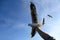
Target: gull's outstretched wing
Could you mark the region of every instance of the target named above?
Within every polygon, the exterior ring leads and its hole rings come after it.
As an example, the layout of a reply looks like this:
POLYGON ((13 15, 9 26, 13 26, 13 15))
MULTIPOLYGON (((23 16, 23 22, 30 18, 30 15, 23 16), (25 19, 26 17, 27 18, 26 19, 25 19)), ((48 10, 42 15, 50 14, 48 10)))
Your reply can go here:
POLYGON ((35 36, 36 32, 36 27, 34 27, 33 29, 32 27, 31 38, 35 36))
MULTIPOLYGON (((35 5, 31 2, 30 7, 31 11, 32 23, 38 23, 37 16, 36 9, 35 5)), ((35 35, 36 31, 36 28, 34 27, 32 27, 31 38, 35 35)))
POLYGON ((36 8, 34 4, 31 2, 30 7, 31 11, 32 23, 38 23, 37 16, 36 8))

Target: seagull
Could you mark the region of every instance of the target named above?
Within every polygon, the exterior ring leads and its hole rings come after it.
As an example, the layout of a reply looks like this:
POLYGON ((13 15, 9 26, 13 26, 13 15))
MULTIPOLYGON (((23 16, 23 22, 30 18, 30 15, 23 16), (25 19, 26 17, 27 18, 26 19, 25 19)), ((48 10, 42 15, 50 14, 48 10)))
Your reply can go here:
POLYGON ((54 18, 50 15, 46 15, 48 16, 52 18, 54 18))
POLYGON ((30 7, 31 13, 32 23, 27 25, 32 27, 31 36, 31 38, 35 36, 36 32, 36 27, 40 27, 45 24, 45 18, 43 18, 43 22, 40 24, 38 24, 38 19, 37 15, 36 8, 33 2, 30 2, 30 7))

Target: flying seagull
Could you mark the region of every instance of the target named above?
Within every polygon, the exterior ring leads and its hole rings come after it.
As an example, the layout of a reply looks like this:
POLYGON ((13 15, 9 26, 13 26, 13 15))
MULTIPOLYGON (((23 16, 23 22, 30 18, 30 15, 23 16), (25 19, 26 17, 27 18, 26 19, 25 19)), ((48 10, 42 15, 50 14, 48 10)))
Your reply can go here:
POLYGON ((52 18, 54 18, 50 15, 46 15, 48 16, 52 18))
POLYGON ((31 14, 32 20, 32 24, 29 24, 27 25, 32 27, 31 38, 34 37, 35 33, 36 35, 36 27, 40 27, 46 23, 44 23, 45 19, 43 17, 43 23, 42 24, 38 24, 38 20, 37 15, 36 8, 34 4, 34 3, 31 2, 30 5, 31 14))

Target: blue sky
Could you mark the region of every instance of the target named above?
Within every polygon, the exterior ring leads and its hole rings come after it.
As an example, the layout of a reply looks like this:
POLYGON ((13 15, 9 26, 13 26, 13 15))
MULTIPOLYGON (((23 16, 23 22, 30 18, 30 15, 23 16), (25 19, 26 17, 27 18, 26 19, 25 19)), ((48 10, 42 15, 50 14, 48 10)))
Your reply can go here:
MULTIPOLYGON (((0 40, 30 40, 31 27, 28 26, 28 23, 31 23, 31 19, 30 10, 30 6, 29 8, 30 2, 31 0, 0 0, 0 40)), ((43 16, 46 20, 45 25, 40 28, 41 30, 52 36, 57 40, 60 40, 59 36, 60 37, 59 33, 60 35, 60 30, 59 32, 60 28, 59 25, 60 27, 60 0, 33 0, 32 1, 36 6, 36 7, 38 15, 38 19, 39 23, 41 23, 43 18, 43 16), (53 18, 49 18, 47 15, 49 14, 53 16, 53 18)), ((39 35, 37 32, 34 38, 31 39, 34 40, 43 40, 39 35)))

